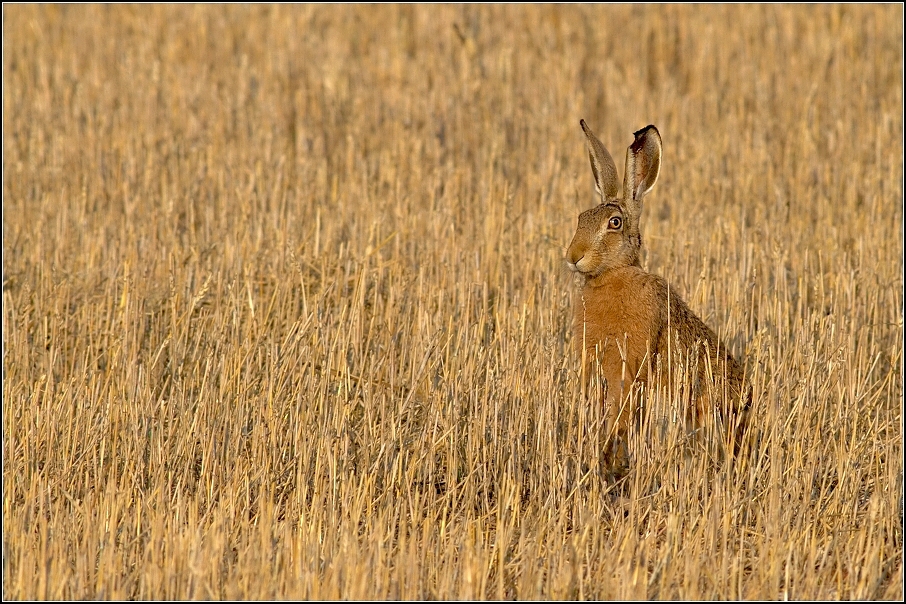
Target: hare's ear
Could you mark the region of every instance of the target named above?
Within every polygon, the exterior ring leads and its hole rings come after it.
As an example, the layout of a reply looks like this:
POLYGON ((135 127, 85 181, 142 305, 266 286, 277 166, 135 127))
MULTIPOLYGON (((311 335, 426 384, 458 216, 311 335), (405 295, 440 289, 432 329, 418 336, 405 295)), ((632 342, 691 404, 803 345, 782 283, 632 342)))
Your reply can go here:
POLYGON ((613 198, 618 195, 619 183, 616 167, 611 155, 582 119, 580 124, 585 134, 589 157, 595 180, 595 187, 598 193, 605 199, 613 198))
POLYGON ((655 126, 650 125, 634 133, 636 138, 627 151, 623 194, 625 200, 637 203, 641 202, 642 197, 653 188, 657 180, 659 172, 662 147, 661 137, 655 126))

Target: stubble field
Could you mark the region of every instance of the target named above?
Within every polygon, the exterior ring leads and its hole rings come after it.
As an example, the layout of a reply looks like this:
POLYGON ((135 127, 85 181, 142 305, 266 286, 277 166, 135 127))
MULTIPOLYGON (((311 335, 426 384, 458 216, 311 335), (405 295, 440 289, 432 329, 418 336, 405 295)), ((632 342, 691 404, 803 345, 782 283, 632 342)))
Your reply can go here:
POLYGON ((610 598, 903 599, 903 6, 3 6, 3 597, 9 599, 349 598, 354 599, 610 598), (580 212, 596 203, 579 118, 585 118, 621 165, 633 131, 653 122, 665 140, 661 177, 644 204, 645 268, 664 276, 745 363, 754 391, 752 450, 722 462, 713 443, 646 417, 632 433, 632 473, 616 486, 599 469, 602 412, 583 400, 571 344, 571 300, 577 288, 562 259, 580 212))

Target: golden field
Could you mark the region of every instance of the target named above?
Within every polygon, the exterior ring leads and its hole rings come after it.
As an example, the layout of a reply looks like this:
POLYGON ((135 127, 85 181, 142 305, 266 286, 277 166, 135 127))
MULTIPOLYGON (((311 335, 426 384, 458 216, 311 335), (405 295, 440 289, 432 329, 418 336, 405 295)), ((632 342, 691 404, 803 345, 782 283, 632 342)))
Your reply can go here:
POLYGON ((814 6, 3 6, 3 597, 7 599, 624 599, 903 599, 903 6, 895 4, 814 6), (632 470, 623 483, 610 484, 599 469, 602 411, 584 401, 572 348, 571 301, 577 287, 562 258, 580 212, 596 203, 579 119, 584 117, 621 165, 634 130, 655 123, 665 141, 661 177, 644 204, 645 268, 664 276, 744 363, 754 389, 752 447, 733 460, 720 461, 716 446, 655 418, 670 416, 669 404, 637 422, 631 441, 632 470))

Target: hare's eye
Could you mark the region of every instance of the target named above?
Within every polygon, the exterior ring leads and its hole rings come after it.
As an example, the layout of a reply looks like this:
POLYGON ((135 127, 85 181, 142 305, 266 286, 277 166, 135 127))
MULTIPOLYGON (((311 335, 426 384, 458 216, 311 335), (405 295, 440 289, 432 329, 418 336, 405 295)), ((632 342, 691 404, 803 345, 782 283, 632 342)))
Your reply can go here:
POLYGON ((621 228, 622 225, 622 221, 620 217, 613 217, 609 220, 608 227, 612 229, 617 229, 621 228))

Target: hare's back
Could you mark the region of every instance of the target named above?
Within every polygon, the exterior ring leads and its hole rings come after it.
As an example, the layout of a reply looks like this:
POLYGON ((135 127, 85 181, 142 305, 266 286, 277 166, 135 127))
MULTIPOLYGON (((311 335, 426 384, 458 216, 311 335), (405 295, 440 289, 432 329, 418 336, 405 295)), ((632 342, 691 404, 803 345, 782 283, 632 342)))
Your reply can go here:
POLYGON ((733 398, 746 396, 743 369, 714 331, 692 311, 682 298, 662 278, 658 284, 658 296, 665 311, 660 320, 661 325, 656 347, 661 354, 668 350, 672 350, 687 359, 705 356, 711 358, 709 363, 699 363, 700 371, 709 373, 721 381, 725 380, 733 398), (673 339, 668 344, 668 338, 673 339))

